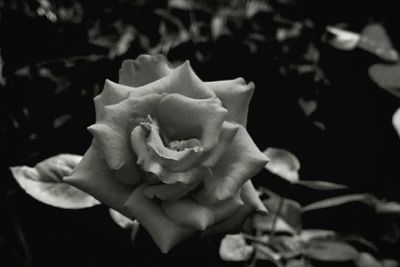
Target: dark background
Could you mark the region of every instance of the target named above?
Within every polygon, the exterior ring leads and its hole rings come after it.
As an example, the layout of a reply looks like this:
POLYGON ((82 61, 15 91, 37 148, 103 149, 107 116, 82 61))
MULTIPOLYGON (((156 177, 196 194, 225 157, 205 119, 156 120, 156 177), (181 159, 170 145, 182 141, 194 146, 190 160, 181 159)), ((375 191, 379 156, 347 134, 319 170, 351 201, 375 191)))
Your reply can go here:
MULTIPOLYGON (((395 94, 380 86, 369 76, 368 68, 375 64, 391 64, 397 67, 397 62, 388 62, 373 53, 357 48, 350 51, 340 50, 324 42, 325 26, 331 25, 359 33, 371 24, 379 24, 386 32, 386 39, 376 41, 389 42, 395 50, 400 44, 399 21, 394 2, 358 1, 305 1, 297 0, 247 1, 133 1, 37 0, 10 1, 2 0, 0 4, 1 106, 1 148, 3 173, 0 179, 2 188, 0 237, 5 240, 4 258, 14 262, 8 266, 22 265, 11 251, 24 254, 20 236, 22 232, 34 266, 137 266, 155 265, 157 260, 177 266, 218 266, 222 264, 217 255, 218 243, 208 239, 189 241, 166 256, 162 256, 144 231, 139 232, 138 241, 132 246, 128 234, 109 219, 107 208, 102 206, 78 211, 61 210, 41 204, 22 192, 7 172, 9 166, 34 164, 57 153, 72 153, 83 154, 92 138, 85 128, 94 122, 94 111, 92 98, 100 92, 106 78, 116 81, 120 63, 127 58, 134 58, 143 53, 163 53, 172 62, 189 59, 196 73, 204 80, 218 80, 242 77, 255 83, 256 89, 250 108, 248 130, 261 150, 271 147, 284 148, 294 153, 301 162, 300 179, 332 181, 349 185, 353 191, 368 192, 390 200, 400 200, 397 184, 399 174, 400 140, 392 125, 392 116, 400 103, 395 94), (316 102, 317 108, 308 114, 298 99, 316 102)), ((255 179, 257 185, 276 186, 263 170, 255 179)), ((307 200, 307 192, 298 191, 296 198, 307 200)))

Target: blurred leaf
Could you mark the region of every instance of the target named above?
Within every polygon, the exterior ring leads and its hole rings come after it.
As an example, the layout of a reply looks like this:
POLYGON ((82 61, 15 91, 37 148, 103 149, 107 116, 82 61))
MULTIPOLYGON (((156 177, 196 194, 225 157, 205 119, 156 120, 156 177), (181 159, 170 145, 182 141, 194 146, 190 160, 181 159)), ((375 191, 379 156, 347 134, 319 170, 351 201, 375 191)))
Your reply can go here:
POLYGON ((300 180, 296 183, 298 184, 309 188, 320 190, 333 190, 344 189, 348 187, 345 185, 333 183, 325 181, 304 180, 300 180))
POLYGON ((318 260, 323 261, 340 262, 354 260, 358 257, 359 253, 355 248, 348 244, 340 241, 330 240, 321 240, 313 239, 304 247, 303 254, 309 258, 318 260))
POLYGON ((251 0, 246 2, 246 16, 249 18, 251 18, 260 13, 268 12, 272 10, 272 8, 267 2, 256 0, 251 0))
POLYGON ((399 264, 396 260, 390 259, 384 259, 380 262, 382 263, 382 267, 398 267, 399 265, 399 264))
POLYGON ((300 97, 297 102, 300 107, 304 112, 306 116, 309 116, 314 113, 317 108, 318 104, 318 102, 314 100, 306 100, 302 97, 300 97))
POLYGON ((352 50, 356 48, 361 39, 360 35, 356 33, 331 26, 327 26, 326 29, 326 36, 324 36, 325 40, 324 41, 328 43, 332 46, 338 49, 343 50, 352 50))
POLYGON ((296 259, 291 259, 286 263, 285 267, 312 267, 312 264, 310 262, 303 258, 299 259, 295 258, 296 259))
POLYGON ((249 259, 254 251, 254 247, 247 245, 246 241, 245 240, 241 234, 238 234, 234 235, 227 235, 222 239, 219 250, 219 254, 221 258, 222 259, 226 261, 245 261, 249 259))
POLYGON ((393 65, 387 64, 376 64, 371 66, 368 70, 369 75, 372 80, 381 88, 386 90, 390 93, 397 97, 400 97, 400 64, 393 65))
POLYGON ((295 229, 287 223, 284 219, 280 217, 276 217, 271 215, 263 216, 256 214, 253 218, 253 225, 255 229, 268 232, 271 232, 272 230, 276 233, 284 233, 288 234, 295 235, 296 233, 295 229))
POLYGON ((330 230, 314 229, 309 229, 305 230, 302 230, 299 236, 300 240, 301 240, 304 242, 308 242, 313 239, 326 239, 335 236, 336 234, 335 232, 330 230))
POLYGON ((267 194, 267 198, 263 200, 264 205, 266 206, 270 213, 269 217, 275 216, 277 215, 294 229, 299 231, 302 227, 301 222, 301 207, 299 203, 295 201, 290 199, 284 198, 276 194, 269 190, 262 188, 263 196, 262 194, 263 199, 267 194))
POLYGON ((353 194, 351 195, 347 195, 330 198, 315 202, 314 202, 303 207, 302 210, 304 212, 316 210, 321 209, 329 208, 342 205, 348 203, 355 202, 359 202, 364 203, 369 205, 376 202, 376 198, 370 194, 353 194))
POLYGON ((72 118, 72 115, 70 114, 64 114, 62 115, 61 115, 56 118, 55 118, 54 122, 53 127, 56 128, 60 127, 72 118))
POLYGON ((361 39, 359 43, 358 42, 358 47, 367 51, 375 55, 381 59, 390 62, 397 62, 399 59, 399 55, 397 51, 393 47, 390 39, 386 31, 383 26, 384 25, 378 24, 370 24, 362 31, 361 35, 361 39))
POLYGON ((392 117, 392 122, 393 126, 395 129, 399 137, 400 137, 400 108, 398 108, 395 112, 392 117))
POLYGON ((256 253, 256 258, 258 259, 265 260, 269 260, 273 262, 278 266, 282 266, 284 265, 280 263, 280 261, 282 257, 279 253, 276 252, 272 249, 267 246, 259 244, 255 244, 254 246, 256 253))
POLYGON ((370 254, 365 252, 361 252, 357 258, 355 260, 355 265, 358 267, 382 267, 382 265, 375 257, 370 254))
POLYGON ((264 153, 269 159, 269 161, 265 167, 266 169, 284 179, 292 183, 299 181, 299 176, 298 171, 300 168, 300 163, 296 156, 290 152, 284 149, 270 147, 265 150, 264 153))
POLYGON ((16 167, 12 167, 11 170, 17 182, 25 192, 37 200, 48 205, 60 208, 69 209, 77 209, 88 208, 99 204, 101 203, 88 194, 68 184, 61 182, 40 181, 37 177, 39 174, 35 169, 25 166, 18 166, 16 167))
POLYGON ((390 214, 396 213, 394 214, 400 214, 400 203, 396 202, 390 202, 378 201, 378 202, 375 207, 377 213, 390 214))

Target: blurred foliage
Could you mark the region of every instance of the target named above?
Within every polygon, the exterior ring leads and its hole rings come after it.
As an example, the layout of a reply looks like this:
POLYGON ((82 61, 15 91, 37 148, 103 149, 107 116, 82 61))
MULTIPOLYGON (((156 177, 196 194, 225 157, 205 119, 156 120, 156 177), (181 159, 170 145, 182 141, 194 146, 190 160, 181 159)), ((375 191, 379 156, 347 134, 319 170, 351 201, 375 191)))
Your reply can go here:
POLYGON ((300 170, 300 164, 292 153, 284 150, 274 149, 274 154, 267 149, 266 154, 270 156, 271 160, 266 167, 267 171, 262 174, 262 178, 273 182, 267 182, 268 189, 260 186, 260 196, 270 213, 266 216, 255 215, 247 221, 244 232, 234 235, 227 235, 221 240, 219 252, 227 267, 232 263, 238 265, 250 267, 273 266, 336 266, 373 267, 399 266, 400 234, 400 203, 378 198, 371 193, 357 192, 343 185, 322 181, 299 180, 299 178, 293 178, 294 165, 300 170), (308 198, 303 197, 308 194, 308 198))
MULTIPOLYGON (((346 244, 354 245, 360 262, 376 259, 380 262, 393 255, 391 246, 398 243, 398 215, 379 213, 376 205, 383 199, 389 199, 383 209, 390 209, 392 201, 400 201, 397 187, 400 144, 398 122, 393 115, 400 105, 398 97, 400 88, 398 53, 400 35, 397 30, 399 21, 395 1, 380 3, 372 1, 262 0, 224 0, 212 1, 190 0, 97 0, 0 0, 0 117, 0 144, 4 167, 25 164, 32 166, 41 160, 62 153, 84 153, 92 138, 85 128, 94 122, 93 97, 101 91, 105 79, 117 80, 118 70, 123 59, 136 57, 143 53, 164 54, 174 65, 188 59, 202 80, 217 80, 241 77, 256 84, 256 91, 251 103, 248 130, 260 148, 281 147, 294 153, 302 164, 296 175, 290 174, 291 180, 305 177, 310 180, 285 183, 276 178, 282 169, 278 166, 275 174, 265 171, 255 179, 256 185, 270 189, 281 198, 298 201, 303 208, 313 202, 340 196, 344 189, 335 187, 333 183, 345 184, 353 197, 333 201, 338 206, 321 209, 330 211, 319 217, 307 216, 322 210, 301 211, 301 228, 295 228, 296 233, 288 235, 272 234, 280 247, 272 249, 279 252, 301 236, 300 232, 330 221, 338 233, 348 232, 345 237, 334 235, 333 240, 311 248, 309 254, 331 246, 341 247, 348 257, 356 255, 346 244), (359 236, 378 246, 379 252, 366 247, 359 248, 359 236), (381 226, 383 216, 397 217, 381 226), (368 210, 368 217, 354 215, 360 210, 368 210), (358 237, 350 242, 348 233, 352 233, 358 237)), ((97 236, 105 229, 116 230, 105 221, 93 228, 91 224, 79 229, 74 226, 65 234, 45 220, 50 212, 58 224, 66 227, 77 222, 65 213, 42 207, 32 199, 18 194, 12 198, 21 202, 15 208, 31 243, 35 243, 33 258, 43 266, 48 262, 58 262, 63 266, 77 266, 73 260, 64 263, 51 245, 57 235, 65 242, 63 249, 73 245, 72 255, 87 257, 86 265, 111 264, 99 244, 106 241, 97 236), (67 234, 78 238, 85 235, 94 240, 75 245, 67 234), (90 262, 89 257, 100 254, 104 256, 90 262), (85 254, 81 251, 90 246, 94 248, 85 254), (45 238, 36 233, 49 232, 45 238), (34 216, 33 211, 45 217, 34 216)), ((168 257, 155 253, 148 236, 139 232, 138 237, 144 246, 136 248, 135 256, 146 260, 149 267, 156 258, 175 265, 183 252, 196 258, 191 246, 178 248, 176 254, 168 257)), ((114 241, 117 252, 108 254, 129 258, 127 240, 114 233, 103 238, 114 241)), ((94 222, 109 212, 99 207, 85 214, 74 214, 83 221, 94 222)), ((207 249, 200 254, 208 255, 191 264, 218 266, 224 264, 207 249)), ((290 266, 307 266, 297 255, 290 262, 290 266)), ((1 187, 18 188, 1 176, 1 187)), ((10 220, 10 226, 16 221, 14 215, 4 212, 10 220)), ((215 242, 201 245, 217 250, 215 242)), ((15 246, 24 255, 20 241, 15 246)), ((270 235, 254 235, 257 239, 270 235)))

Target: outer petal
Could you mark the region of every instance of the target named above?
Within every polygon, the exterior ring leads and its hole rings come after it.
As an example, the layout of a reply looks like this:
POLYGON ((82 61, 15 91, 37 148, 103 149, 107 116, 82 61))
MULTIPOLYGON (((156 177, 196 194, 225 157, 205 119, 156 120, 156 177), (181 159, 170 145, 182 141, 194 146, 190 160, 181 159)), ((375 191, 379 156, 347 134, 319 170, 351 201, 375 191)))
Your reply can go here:
POLYGON ((238 79, 222 81, 208 82, 205 83, 217 96, 223 102, 223 106, 229 111, 228 119, 236 122, 246 127, 248 112, 249 104, 255 88, 254 84, 251 82, 247 84, 242 78, 236 78, 238 79))
POLYGON ((169 184, 173 184, 179 182, 186 184, 190 184, 202 179, 208 176, 212 176, 209 168, 202 167, 194 168, 184 172, 176 172, 170 171, 159 163, 153 159, 153 156, 150 152, 147 146, 146 142, 147 136, 147 132, 140 125, 132 131, 131 136, 131 142, 133 149, 138 157, 137 164, 141 165, 142 169, 147 172, 153 173, 164 183, 169 184))
POLYGON ((199 230, 204 230, 212 225, 213 225, 228 217, 232 216, 243 204, 240 197, 240 194, 235 195, 237 196, 225 201, 221 201, 215 204, 211 205, 202 205, 190 198, 185 198, 177 201, 169 202, 162 202, 162 206, 167 216, 178 224, 199 230))
POLYGON ((143 86, 134 88, 130 93, 130 97, 134 98, 153 93, 160 94, 164 93, 171 94, 175 93, 186 96, 191 98, 200 99, 211 98, 216 96, 199 78, 193 71, 190 66, 190 64, 187 60, 185 63, 173 70, 171 74, 153 82, 143 86))
POLYGON ((161 184, 151 185, 144 190, 144 193, 147 197, 152 199, 155 198, 166 201, 175 201, 182 198, 197 187, 201 180, 199 180, 190 184, 186 184, 179 182, 172 184, 161 184))
POLYGON ((196 230, 178 225, 166 216, 161 208, 153 201, 148 199, 143 193, 144 186, 139 186, 125 203, 125 208, 129 217, 133 217, 137 219, 149 233, 162 252, 167 253, 172 248, 182 241, 188 238, 196 233, 196 230))
POLYGON ((100 120, 104 118, 104 107, 109 105, 113 105, 118 103, 126 99, 133 88, 117 84, 109 80, 106 80, 103 90, 99 95, 94 98, 95 107, 96 115, 96 121, 100 120))
POLYGON ((251 207, 260 214, 263 215, 267 215, 268 211, 263 203, 259 197, 259 195, 255 188, 250 180, 248 180, 248 181, 244 183, 241 189, 241 198, 245 204, 251 207))
POLYGON ((207 155, 207 158, 200 164, 203 166, 210 167, 214 166, 223 154, 234 138, 239 128, 240 127, 236 124, 230 122, 224 121, 221 127, 221 130, 219 135, 218 142, 217 146, 211 151, 210 155, 207 155))
POLYGON ((228 113, 226 109, 221 106, 221 102, 216 98, 200 99, 194 99, 176 94, 171 94, 163 98, 158 107, 158 115, 160 126, 172 140, 185 140, 191 138, 196 138, 201 140, 202 147, 205 153, 217 145, 221 127, 228 113))
POLYGON ((85 191, 93 196, 103 203, 116 210, 122 213, 126 213, 123 205, 130 195, 134 188, 123 184, 114 179, 112 172, 108 169, 107 165, 96 150, 92 145, 85 154, 82 160, 75 169, 72 175, 64 178, 63 181, 75 186, 84 191, 85 191))
POLYGON ((249 206, 245 205, 242 205, 235 213, 234 215, 224 220, 209 228, 205 231, 203 233, 204 236, 214 235, 220 233, 225 233, 230 232, 239 231, 245 220, 253 210, 253 208, 249 206))
POLYGON ((229 198, 235 195, 238 190, 244 183, 255 175, 264 167, 268 160, 264 154, 259 150, 243 126, 240 127, 233 141, 217 163, 212 169, 214 173, 214 178, 204 180, 204 188, 196 194, 196 200, 202 203, 211 203, 229 198))
POLYGON ((170 74, 172 71, 170 64, 167 60, 163 55, 158 55, 154 56, 150 55, 141 55, 135 60, 125 60, 122 64, 121 68, 119 71, 119 83, 123 85, 134 87, 139 87, 155 81, 170 74))
POLYGON ((127 99, 115 105, 106 106, 104 110, 104 118, 87 129, 94 135, 98 148, 105 159, 110 169, 115 170, 116 177, 121 181, 131 184, 137 183, 140 179, 135 167, 136 160, 130 144, 130 131, 142 120, 156 108, 162 96, 153 94, 134 99, 127 99))

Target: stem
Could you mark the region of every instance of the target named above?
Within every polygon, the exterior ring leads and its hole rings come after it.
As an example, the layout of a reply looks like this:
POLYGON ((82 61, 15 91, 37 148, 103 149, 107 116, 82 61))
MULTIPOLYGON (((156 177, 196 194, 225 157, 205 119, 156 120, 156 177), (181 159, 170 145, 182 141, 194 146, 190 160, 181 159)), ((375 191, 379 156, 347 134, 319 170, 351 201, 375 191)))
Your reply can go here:
POLYGON ((272 223, 270 232, 271 232, 270 236, 273 237, 275 234, 276 230, 276 226, 278 218, 280 215, 282 211, 284 200, 284 198, 280 196, 280 197, 277 210, 276 211, 273 218, 273 222, 272 223))

